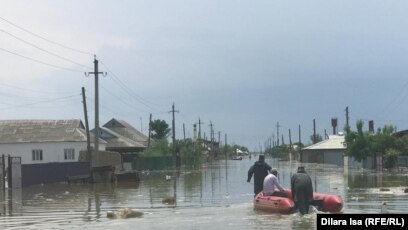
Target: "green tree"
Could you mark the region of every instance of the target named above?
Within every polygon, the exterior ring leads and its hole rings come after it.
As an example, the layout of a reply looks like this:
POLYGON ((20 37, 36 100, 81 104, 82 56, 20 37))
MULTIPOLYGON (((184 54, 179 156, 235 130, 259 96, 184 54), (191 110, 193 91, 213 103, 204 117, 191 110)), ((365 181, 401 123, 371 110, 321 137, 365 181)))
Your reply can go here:
POLYGON ((158 139, 163 139, 167 138, 171 129, 170 130, 169 125, 163 120, 158 119, 151 121, 150 126, 152 134, 151 135, 152 138, 157 140, 158 139))
POLYGON ((373 153, 380 153, 384 156, 386 154, 387 150, 392 149, 397 150, 398 147, 397 138, 391 134, 395 133, 394 132, 394 127, 389 125, 385 125, 382 129, 378 129, 376 134, 370 136, 370 140, 372 144, 371 147, 373 149, 371 149, 373 153))
POLYGON ((346 150, 346 155, 354 157, 356 160, 360 162, 367 157, 371 155, 371 144, 368 132, 364 132, 363 129, 364 122, 362 120, 358 120, 356 125, 357 127, 357 131, 351 131, 349 127, 346 127, 346 131, 345 142, 347 147, 346 150))
POLYGON ((387 149, 383 157, 384 167, 389 168, 393 168, 395 165, 397 161, 398 156, 399 154, 397 150, 393 149, 387 149))
POLYGON ((401 155, 408 155, 408 135, 404 135, 403 137, 398 138, 396 142, 397 146, 397 149, 400 151, 401 155))

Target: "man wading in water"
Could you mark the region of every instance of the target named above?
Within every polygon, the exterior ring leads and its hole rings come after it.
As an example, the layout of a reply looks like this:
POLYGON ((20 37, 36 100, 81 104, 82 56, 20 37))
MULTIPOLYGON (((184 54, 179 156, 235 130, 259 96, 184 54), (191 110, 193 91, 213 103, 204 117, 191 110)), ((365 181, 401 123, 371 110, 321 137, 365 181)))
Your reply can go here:
POLYGON ((264 178, 268 175, 268 171, 272 169, 266 162, 265 164, 265 156, 260 154, 259 159, 259 160, 255 162, 253 166, 249 169, 247 182, 249 183, 251 179, 253 174, 254 174, 254 194, 256 195, 263 190, 263 186, 264 178))
POLYGON ((292 176, 291 181, 291 189, 293 200, 294 200, 297 207, 302 215, 307 214, 309 211, 309 205, 310 203, 313 199, 313 192, 312 181, 310 177, 306 172, 304 167, 300 166, 301 167, 298 167, 297 173, 292 176))

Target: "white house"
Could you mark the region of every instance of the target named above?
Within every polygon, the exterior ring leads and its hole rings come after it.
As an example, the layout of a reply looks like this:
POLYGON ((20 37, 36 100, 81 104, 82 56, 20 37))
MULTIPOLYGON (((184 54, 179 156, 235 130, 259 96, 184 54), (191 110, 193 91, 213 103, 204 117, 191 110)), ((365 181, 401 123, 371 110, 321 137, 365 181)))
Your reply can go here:
MULTIPOLYGON (((0 155, 4 154, 7 155, 21 157, 21 161, 22 165, 29 164, 38 164, 58 162, 74 162, 78 161, 79 152, 86 149, 87 144, 86 139, 86 134, 81 120, 77 119, 71 120, 8 120, 0 121, 0 155)), ((105 149, 106 142, 100 139, 100 149, 105 149)))

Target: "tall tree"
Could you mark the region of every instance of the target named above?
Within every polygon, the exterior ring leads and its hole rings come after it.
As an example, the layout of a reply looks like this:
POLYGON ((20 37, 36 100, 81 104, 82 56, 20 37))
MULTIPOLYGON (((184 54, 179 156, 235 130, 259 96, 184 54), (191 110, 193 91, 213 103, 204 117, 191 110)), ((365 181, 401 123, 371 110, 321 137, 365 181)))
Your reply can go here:
POLYGON ((169 126, 164 120, 156 119, 151 122, 150 125, 152 133, 152 138, 157 140, 158 139, 163 139, 167 138, 171 129, 170 130, 169 126))
POLYGON ((351 156, 353 156, 356 160, 360 162, 367 157, 371 155, 372 146, 372 142, 370 141, 370 137, 368 133, 363 131, 363 127, 364 123, 362 120, 358 120, 356 125, 357 127, 357 133, 356 131, 352 131, 351 132, 350 127, 346 127, 346 131, 345 142, 347 147, 346 151, 346 155, 351 156))

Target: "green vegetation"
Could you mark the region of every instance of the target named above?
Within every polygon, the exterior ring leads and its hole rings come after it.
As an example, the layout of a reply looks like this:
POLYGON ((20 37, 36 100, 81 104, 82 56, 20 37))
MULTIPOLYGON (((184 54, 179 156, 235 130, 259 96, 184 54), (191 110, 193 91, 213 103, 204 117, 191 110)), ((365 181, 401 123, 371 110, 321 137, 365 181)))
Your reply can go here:
POLYGON ((163 120, 158 119, 150 122, 151 134, 152 139, 158 140, 159 139, 163 139, 167 138, 171 129, 170 129, 168 124, 163 120))
POLYGON ((167 139, 156 139, 158 140, 154 140, 151 142, 151 146, 145 149, 143 153, 143 154, 145 157, 149 157, 166 156, 171 155, 172 151, 169 146, 167 139))
POLYGON ((346 155, 354 157, 358 161, 360 162, 366 158, 375 154, 381 154, 383 157, 383 166, 387 168, 391 168, 395 166, 397 159, 398 155, 402 155, 408 153, 408 137, 398 138, 392 135, 395 131, 394 127, 389 125, 385 125, 384 127, 377 130, 377 132, 372 134, 367 131, 363 131, 364 122, 360 119, 356 124, 357 131, 353 131, 348 127, 345 128, 346 134, 345 138, 346 150, 346 155))
POLYGON ((195 167, 199 166, 202 160, 203 153, 204 149, 200 143, 198 141, 194 142, 192 140, 188 139, 186 140, 177 140, 176 143, 176 153, 180 153, 179 154, 181 158, 181 164, 186 166, 187 167, 195 168, 195 167))
MULTIPOLYGON (((169 125, 163 120, 153 120, 150 124, 151 126, 152 136, 151 134, 152 139, 150 147, 146 148, 143 153, 142 158, 146 158, 165 159, 168 161, 168 157, 172 157, 173 151, 175 150, 177 156, 180 157, 180 163, 185 166, 195 168, 201 164, 207 150, 205 148, 202 141, 192 141, 191 139, 183 140, 176 140, 174 148, 172 142, 170 145, 167 140, 170 130, 169 125)), ((248 153, 248 148, 233 144, 235 145, 227 145, 214 150, 218 152, 218 156, 222 158, 226 152, 231 157, 248 153)), ((154 161, 151 165, 157 165, 154 161)), ((170 159, 171 164, 174 163, 170 159)), ((139 161, 143 161, 140 158, 139 161)))

